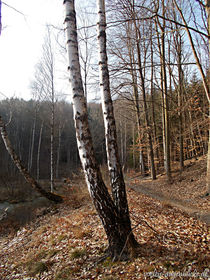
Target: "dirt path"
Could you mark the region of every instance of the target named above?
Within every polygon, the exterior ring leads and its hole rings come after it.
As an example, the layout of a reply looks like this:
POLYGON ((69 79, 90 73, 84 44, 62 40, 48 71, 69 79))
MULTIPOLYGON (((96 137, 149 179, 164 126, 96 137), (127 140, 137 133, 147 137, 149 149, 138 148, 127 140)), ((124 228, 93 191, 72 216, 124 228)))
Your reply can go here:
POLYGON ((204 222, 208 225, 210 225, 210 213, 202 210, 196 207, 193 207, 187 203, 187 200, 182 200, 166 196, 160 191, 159 190, 156 192, 152 189, 144 186, 142 185, 132 185, 128 183, 127 186, 133 190, 137 192, 139 192, 143 194, 151 197, 158 200, 163 201, 168 204, 174 207, 176 207, 190 215, 204 222))

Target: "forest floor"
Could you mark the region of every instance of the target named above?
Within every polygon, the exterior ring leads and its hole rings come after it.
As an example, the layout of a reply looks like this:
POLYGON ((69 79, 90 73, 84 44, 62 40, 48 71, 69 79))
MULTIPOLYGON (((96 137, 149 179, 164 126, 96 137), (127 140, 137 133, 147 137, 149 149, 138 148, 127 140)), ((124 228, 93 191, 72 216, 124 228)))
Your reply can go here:
POLYGON ((205 222, 210 225, 210 211, 209 197, 205 195, 207 194, 206 183, 206 157, 201 157, 199 158, 185 161, 185 166, 184 171, 180 173, 178 166, 174 165, 170 184, 167 180, 165 174, 161 174, 157 176, 157 180, 152 180, 148 177, 142 178, 140 174, 136 173, 134 174, 130 173, 126 176, 127 182, 127 186, 138 192, 142 193, 151 197, 159 200, 166 204, 177 207, 189 214, 205 222))
POLYGON ((206 192, 205 185, 206 158, 200 158, 199 160, 186 162, 186 169, 180 174, 177 170, 173 171, 172 183, 168 183, 164 175, 158 177, 155 182, 147 178, 140 178, 139 174, 131 172, 125 176, 128 187, 128 199, 134 234, 141 247, 138 256, 126 262, 113 262, 110 258, 101 263, 96 262, 104 251, 107 245, 106 237, 99 219, 89 198, 84 181, 77 177, 73 178, 71 182, 66 188, 66 198, 63 204, 37 210, 35 220, 21 227, 15 226, 8 220, 1 222, 0 229, 0 280, 53 280, 100 279, 104 280, 135 279, 208 279, 209 275, 208 266, 209 254, 208 247, 209 237, 207 223, 201 217, 209 210, 209 197, 203 196, 206 192))

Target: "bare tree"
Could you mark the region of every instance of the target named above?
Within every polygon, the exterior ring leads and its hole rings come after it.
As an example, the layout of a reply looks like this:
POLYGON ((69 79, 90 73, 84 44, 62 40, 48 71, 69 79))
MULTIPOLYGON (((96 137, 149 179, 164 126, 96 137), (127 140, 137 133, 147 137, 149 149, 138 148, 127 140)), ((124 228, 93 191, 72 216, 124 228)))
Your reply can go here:
POLYGON ((171 178, 170 154, 170 138, 169 117, 169 113, 168 96, 167 75, 166 63, 165 38, 166 23, 165 18, 166 8, 165 4, 165 0, 161 0, 162 14, 163 18, 162 22, 162 24, 157 16, 156 19, 157 21, 156 28, 158 34, 158 28, 157 26, 159 26, 161 33, 160 38, 158 38, 158 45, 160 57, 161 71, 161 80, 162 100, 162 117, 163 133, 163 137, 164 159, 164 164, 168 180, 172 179, 171 178))
MULTIPOLYGON (((201 75, 205 92, 209 105, 209 115, 210 113, 210 89, 209 82, 210 80, 208 76, 207 78, 207 74, 209 75, 209 68, 207 73, 206 75, 205 73, 198 55, 191 32, 184 15, 176 0, 172 0, 176 8, 179 13, 182 20, 184 24, 188 37, 192 51, 194 57, 198 68, 201 75)), ((203 1, 198 1, 200 4, 201 10, 204 6, 205 7, 207 15, 207 30, 208 34, 209 50, 210 53, 210 5, 210 1, 206 0, 204 5, 203 1)), ((208 195, 210 192, 210 132, 209 135, 208 151, 207 160, 207 181, 208 195)))
POLYGON ((51 35, 51 31, 49 26, 47 26, 47 31, 43 47, 42 57, 40 61, 36 67, 35 79, 33 83, 33 88, 35 88, 38 98, 48 100, 50 105, 50 170, 51 192, 55 191, 54 190, 55 164, 55 125, 55 105, 56 101, 55 94, 55 60, 53 50, 53 45, 51 35))
MULTIPOLYGON (((114 260, 126 258, 128 257, 128 248, 134 248, 132 242, 129 242, 131 233, 127 231, 127 227, 125 227, 124 221, 112 199, 102 179, 101 173, 98 167, 93 149, 92 138, 90 132, 88 123, 87 106, 84 93, 79 61, 77 34, 76 15, 74 5, 74 0, 64 0, 64 2, 66 13, 65 22, 66 26, 67 46, 68 53, 71 88, 73 99, 74 117, 78 147, 81 161, 84 172, 89 192, 104 227, 109 243, 108 254, 112 256, 114 260)), ((121 205, 122 209, 126 209, 127 205, 121 205)))
POLYGON ((118 210, 120 215, 124 221, 124 225, 127 227, 127 231, 130 232, 134 243, 135 243, 135 239, 132 233, 129 215, 128 205, 127 200, 124 180, 122 170, 119 159, 117 141, 116 127, 113 107, 111 95, 109 78, 108 61, 106 47, 106 23, 105 4, 105 0, 97 0, 98 8, 98 34, 99 56, 99 62, 100 84, 102 100, 102 104, 104 120, 105 130, 106 146, 108 165, 110 175, 112 191, 113 199, 116 206, 118 210))

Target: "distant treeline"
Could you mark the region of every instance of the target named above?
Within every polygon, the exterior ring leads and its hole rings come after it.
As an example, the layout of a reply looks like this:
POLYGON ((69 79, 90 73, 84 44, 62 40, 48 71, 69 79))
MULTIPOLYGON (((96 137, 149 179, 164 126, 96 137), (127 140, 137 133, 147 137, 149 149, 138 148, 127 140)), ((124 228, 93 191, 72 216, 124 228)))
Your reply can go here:
MULTIPOLYGON (((7 131, 11 142, 16 152, 24 164, 35 178, 37 177, 37 169, 39 169, 39 179, 46 179, 50 177, 50 139, 51 133, 50 128, 51 106, 49 102, 37 102, 33 100, 27 101, 20 99, 8 99, 0 102, 0 113, 5 123, 7 123, 7 131)), ((80 162, 77 148, 74 124, 73 119, 73 112, 72 105, 63 101, 55 103, 55 118, 54 133, 55 137, 54 146, 54 159, 55 173, 57 178, 65 177, 69 177, 73 171, 80 167, 80 162)), ((89 121, 93 136, 94 145, 99 163, 103 163, 105 156, 104 130, 101 109, 99 104, 92 103, 88 105, 89 111, 89 121)), ((0 176, 17 176, 18 170, 11 160, 9 155, 4 146, 2 139, 0 139, 0 176)))
MULTIPOLYGON (((133 95, 129 93, 123 96, 119 96, 114 102, 115 116, 117 131, 118 147, 120 160, 124 170, 128 168, 134 168, 141 171, 141 162, 143 157, 146 173, 150 171, 148 132, 150 132, 152 138, 155 166, 157 173, 162 172, 164 164, 164 159, 162 109, 162 95, 160 89, 154 89, 153 99, 149 93, 146 97, 149 121, 150 125, 148 127, 145 122, 145 111, 142 104, 143 103, 141 93, 139 96, 139 120, 137 117, 136 104, 133 95)), ((46 101, 38 102, 34 100, 27 101, 20 99, 8 99, 0 101, 0 114, 7 125, 7 129, 10 140, 15 150, 25 165, 34 177, 40 179, 46 179, 50 178, 50 151, 51 123, 51 103, 46 101)), ((199 156, 207 153, 208 147, 208 105, 201 81, 194 77, 189 84, 185 83, 185 93, 183 99, 182 106, 180 107, 177 100, 178 93, 176 89, 170 92, 169 96, 169 105, 168 109, 170 134, 170 159, 171 163, 180 161, 180 137, 182 137, 183 147, 183 152, 182 156, 184 160, 199 156), (182 133, 180 136, 180 112, 182 112, 182 133)), ((73 117, 73 109, 71 104, 64 101, 59 101, 55 103, 54 146, 54 158, 55 178, 69 177, 76 170, 81 167, 77 147, 73 117)), ((101 104, 97 103, 88 103, 88 120, 90 124, 96 156, 100 165, 106 163, 106 151, 103 120, 101 104)), ((0 177, 4 178, 17 176, 18 172, 4 146, 2 139, 0 139, 0 177)))

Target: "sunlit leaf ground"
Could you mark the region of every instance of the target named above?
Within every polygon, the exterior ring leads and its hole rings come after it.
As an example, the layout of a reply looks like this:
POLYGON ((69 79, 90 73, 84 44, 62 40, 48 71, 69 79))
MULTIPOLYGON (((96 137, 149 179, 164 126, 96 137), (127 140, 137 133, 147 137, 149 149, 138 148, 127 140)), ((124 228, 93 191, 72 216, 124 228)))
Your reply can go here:
MULTIPOLYGON (((128 189, 128 197, 131 217, 135 235, 141 246, 139 254, 127 262, 121 262, 113 263, 110 258, 101 263, 97 262, 107 245, 106 238, 102 226, 89 198, 83 182, 78 180, 73 181, 67 192, 68 196, 64 204, 48 209, 48 213, 41 210, 37 211, 37 219, 21 228, 12 230, 12 225, 1 224, 11 230, 0 237, 0 280, 7 280, 33 280, 55 280, 96 279, 111 280, 118 279, 207 279, 208 257, 208 230, 206 224, 176 207, 172 207, 168 201, 160 201, 130 189, 128 189)), ((187 188, 187 183, 190 179, 190 175, 193 179, 188 196, 190 202, 193 190, 198 193, 198 184, 201 177, 194 178, 192 173, 188 172, 190 166, 180 181, 176 180, 173 184, 165 184, 165 193, 169 192, 169 188, 179 195, 178 186, 187 188)), ((209 202, 208 198, 200 198, 194 206, 199 207, 206 210, 209 202)), ((142 181, 137 180, 134 174, 128 174, 130 184, 139 185, 142 181)), ((158 179, 155 184, 162 189, 162 179, 158 179)), ((185 189, 183 198, 187 198, 187 193, 185 189)), ((204 177, 204 171, 199 175, 204 177)), ((205 163, 201 161, 200 165, 205 163)))

